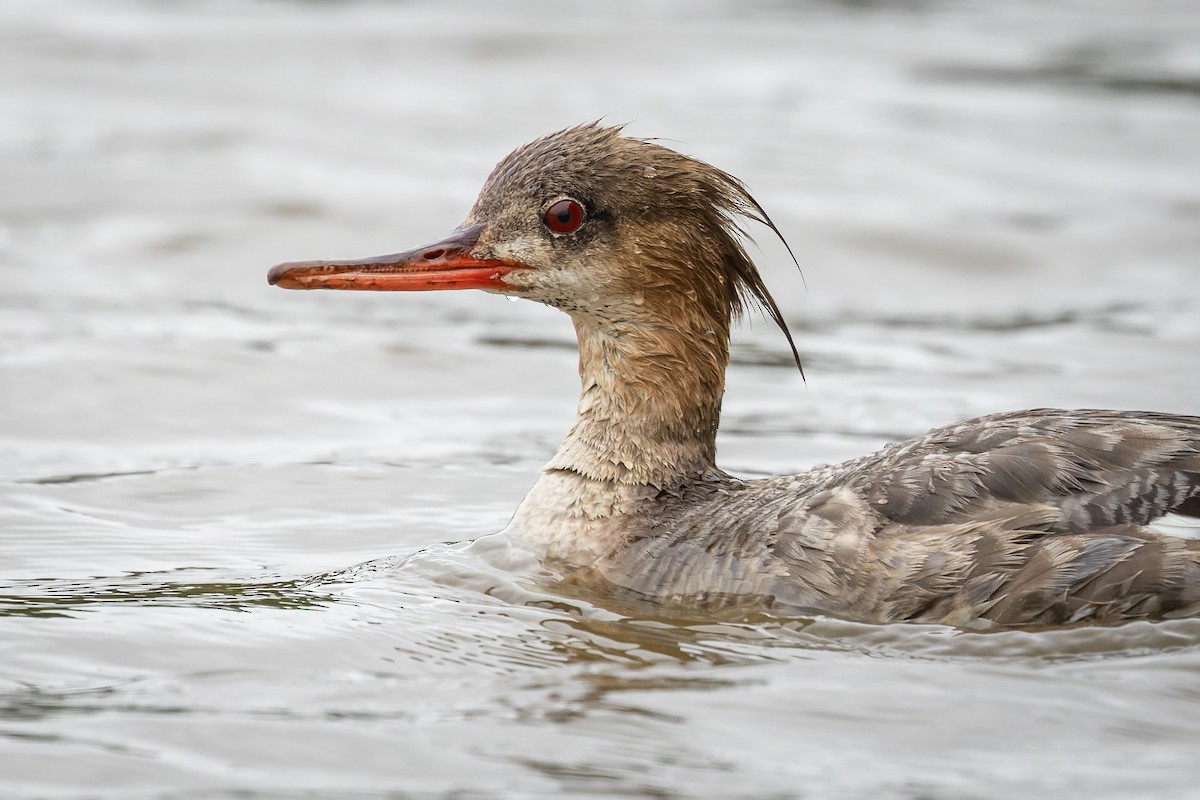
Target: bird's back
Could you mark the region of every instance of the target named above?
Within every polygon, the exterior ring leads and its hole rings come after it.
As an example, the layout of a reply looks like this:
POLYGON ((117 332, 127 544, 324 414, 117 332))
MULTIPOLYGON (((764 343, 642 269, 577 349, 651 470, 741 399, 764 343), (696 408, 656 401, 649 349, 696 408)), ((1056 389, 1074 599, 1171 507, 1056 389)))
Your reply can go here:
POLYGON ((1005 625, 1175 617, 1200 613, 1200 540, 1163 535, 1147 525, 1169 512, 1200 518, 1200 418, 1131 412, 1034 410, 979 418, 949 426, 856 460, 794 476, 742 482, 732 478, 690 487, 676 498, 660 498, 647 506, 647 522, 628 544, 603 564, 607 579, 641 594, 686 602, 698 598, 758 596, 777 608, 824 613, 871 622, 910 620, 969 625, 986 620, 1005 625))

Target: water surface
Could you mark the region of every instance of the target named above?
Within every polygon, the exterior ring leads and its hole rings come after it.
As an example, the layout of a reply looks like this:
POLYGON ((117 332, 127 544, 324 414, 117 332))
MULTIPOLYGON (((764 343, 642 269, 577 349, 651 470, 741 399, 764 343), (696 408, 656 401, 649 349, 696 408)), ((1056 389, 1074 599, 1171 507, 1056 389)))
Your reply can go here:
POLYGON ((570 322, 553 311, 472 292, 405 296, 282 292, 264 284, 272 262, 393 252, 439 236, 460 222, 489 168, 515 144, 599 116, 707 159, 744 178, 801 257, 803 283, 781 246, 761 231, 760 266, 798 336, 810 381, 801 383, 779 334, 759 319, 737 331, 719 455, 726 469, 752 477, 843 459, 963 416, 1028 406, 1090 406, 1200 413, 1200 64, 1194 54, 1200 19, 1193 3, 973 3, 621 3, 569 9, 532 2, 493 4, 14 0, 0 10, 0 637, 0 795, 6 798, 783 797, 829 798, 1196 797, 1200 783, 1200 621, 986 634, 929 626, 861 626, 826 619, 686 618, 552 590, 528 555, 492 534, 501 529, 568 426, 577 389, 570 322))

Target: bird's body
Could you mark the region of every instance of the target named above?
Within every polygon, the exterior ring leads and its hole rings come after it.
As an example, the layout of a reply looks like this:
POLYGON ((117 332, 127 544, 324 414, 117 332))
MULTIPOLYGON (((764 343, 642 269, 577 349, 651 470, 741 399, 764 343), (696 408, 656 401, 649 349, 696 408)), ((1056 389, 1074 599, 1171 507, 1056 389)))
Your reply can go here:
POLYGON ((1200 516, 1198 487, 1200 426, 1195 418, 1096 411, 1034 410, 964 421, 858 459, 796 475, 742 481, 713 469, 665 491, 591 480, 566 470, 546 473, 518 511, 509 529, 541 546, 554 562, 587 566, 593 574, 638 594, 668 601, 755 597, 776 610, 823 613, 867 622, 919 621, 971 626, 978 621, 1051 624, 1192 615, 1200 611, 1200 542, 1161 534, 1146 525, 1171 510, 1200 516))
POLYGON ((540 548, 549 562, 655 600, 686 603, 721 597, 773 608, 874 622, 911 620, 955 624, 1044 624, 1185 616, 1200 613, 1200 541, 1159 534, 1148 524, 1169 512, 1200 518, 1200 418, 1138 412, 1039 410, 993 415, 952 425, 853 461, 800 474, 747 481, 728 476, 715 464, 715 439, 724 389, 730 321, 746 301, 759 302, 786 332, 783 319, 740 243, 739 216, 771 222, 737 180, 706 164, 595 124, 555 133, 519 149, 497 165, 466 223, 445 240, 404 253, 360 261, 283 263, 272 270, 271 281, 289 288, 425 289, 480 288, 541 301, 570 313, 579 339, 582 392, 575 424, 507 529, 540 548))

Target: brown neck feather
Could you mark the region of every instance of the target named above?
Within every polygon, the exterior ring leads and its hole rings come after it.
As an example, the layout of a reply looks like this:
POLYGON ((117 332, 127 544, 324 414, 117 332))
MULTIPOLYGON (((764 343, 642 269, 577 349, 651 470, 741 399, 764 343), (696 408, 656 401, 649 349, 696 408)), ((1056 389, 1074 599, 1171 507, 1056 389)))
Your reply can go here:
POLYGON ((729 308, 705 314, 702 304, 680 302, 681 292, 664 286, 664 290, 645 293, 642 316, 624 321, 599 320, 585 315, 573 315, 580 349, 581 396, 575 423, 547 470, 571 470, 591 479, 669 488, 715 469, 715 443, 728 360, 729 308))

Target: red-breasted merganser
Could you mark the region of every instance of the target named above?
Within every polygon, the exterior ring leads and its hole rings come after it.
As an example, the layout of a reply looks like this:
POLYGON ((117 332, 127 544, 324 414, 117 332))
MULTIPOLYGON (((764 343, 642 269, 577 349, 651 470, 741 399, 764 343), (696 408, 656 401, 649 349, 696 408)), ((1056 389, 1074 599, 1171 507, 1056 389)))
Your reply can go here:
POLYGON ((920 621, 955 625, 1046 624, 1187 616, 1200 613, 1200 541, 1164 535, 1146 525, 1169 512, 1200 518, 1200 418, 1141 412, 1042 409, 986 416, 944 427, 857 460, 796 475, 741 481, 715 466, 715 439, 724 389, 731 319, 748 304, 759 304, 784 332, 800 365, 787 325, 742 244, 741 219, 775 226, 739 180, 710 165, 597 123, 553 133, 515 150, 495 167, 465 223, 440 241, 398 254, 358 260, 283 263, 270 270, 269 282, 282 287, 401 291, 474 288, 543 302, 572 316, 579 344, 582 391, 575 424, 506 529, 536 545, 548 561, 658 601, 689 602, 722 597, 762 601, 767 607, 871 622, 920 621))

